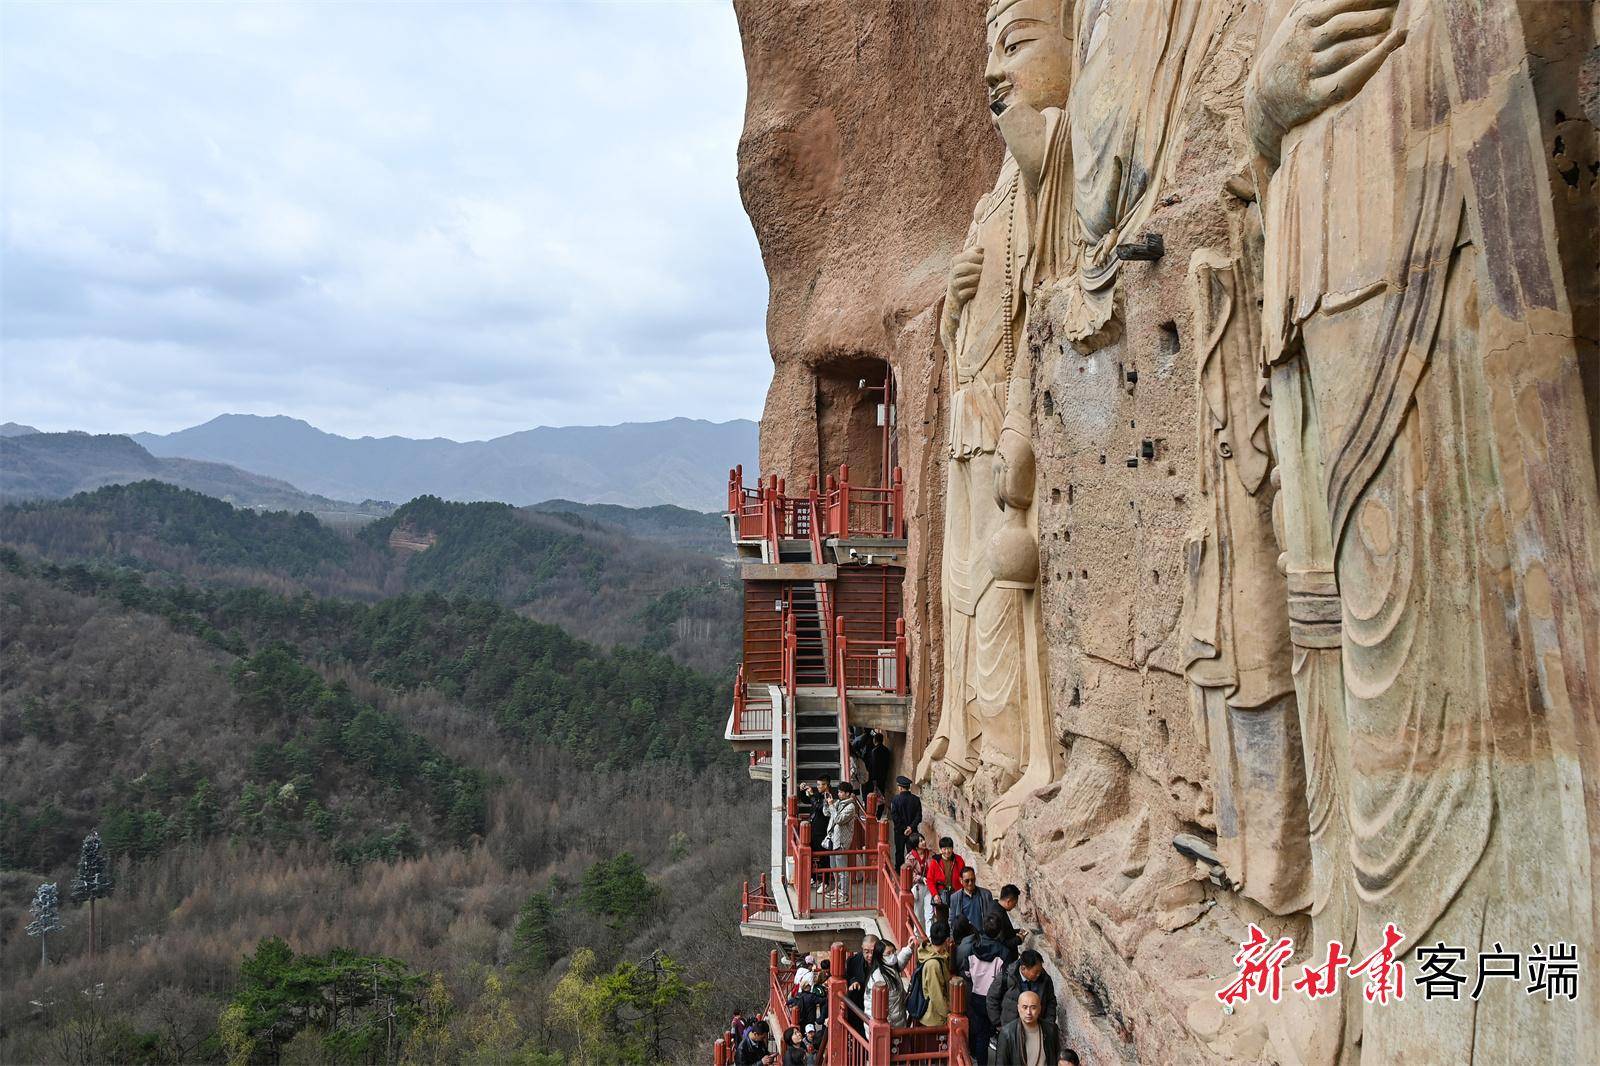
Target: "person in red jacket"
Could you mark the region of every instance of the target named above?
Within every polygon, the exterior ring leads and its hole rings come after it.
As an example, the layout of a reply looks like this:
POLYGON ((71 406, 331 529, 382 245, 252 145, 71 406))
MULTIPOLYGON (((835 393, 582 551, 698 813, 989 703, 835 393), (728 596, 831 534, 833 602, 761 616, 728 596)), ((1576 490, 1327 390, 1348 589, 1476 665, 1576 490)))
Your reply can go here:
POLYGON ((954 852, 953 841, 950 837, 941 837, 939 843, 939 851, 930 860, 924 874, 929 892, 933 899, 940 902, 946 902, 949 893, 959 887, 961 874, 966 867, 965 860, 954 852))

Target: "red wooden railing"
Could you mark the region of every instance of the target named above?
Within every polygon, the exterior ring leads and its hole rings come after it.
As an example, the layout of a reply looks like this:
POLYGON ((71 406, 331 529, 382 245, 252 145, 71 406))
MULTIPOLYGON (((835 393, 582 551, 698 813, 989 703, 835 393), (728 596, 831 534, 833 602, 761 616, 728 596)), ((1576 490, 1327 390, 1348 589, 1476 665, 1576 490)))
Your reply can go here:
POLYGON ((794 987, 795 966, 780 964, 779 953, 775 948, 769 955, 769 993, 768 1008, 773 1020, 772 1031, 781 1040, 783 1035, 793 1024, 793 1013, 788 1004, 788 998, 794 987))
POLYGON ((766 540, 775 559, 781 540, 813 540, 813 561, 821 561, 821 541, 825 538, 872 538, 903 539, 906 535, 903 472, 898 466, 892 470, 888 486, 867 486, 851 484, 848 465, 841 465, 836 475, 830 474, 820 493, 814 475, 804 496, 788 496, 785 481, 773 474, 753 488, 742 485, 742 466, 730 469, 727 504, 728 512, 736 517, 737 536, 742 540, 766 540))
POLYGON ((713 1066, 733 1066, 735 1059, 735 1041, 731 1031, 726 1031, 713 1042, 713 1066))
POLYGON ((783 617, 782 630, 784 707, 785 747, 787 779, 786 793, 792 800, 798 792, 798 770, 796 694, 797 690, 797 655, 798 641, 793 610, 785 610, 783 617))
POLYGON ((898 539, 905 538, 903 471, 898 467, 893 468, 888 487, 854 485, 850 483, 848 465, 840 465, 837 477, 829 476, 825 492, 827 534, 836 538, 852 538, 856 537, 898 539))
POLYGON ((740 663, 734 680, 732 731, 736 737, 771 737, 773 708, 770 697, 749 695, 744 663, 740 663))
POLYGON ((887 988, 880 984, 873 988, 870 1016, 855 1006, 846 995, 844 971, 847 957, 842 943, 834 943, 830 953, 829 1006, 827 1044, 829 1066, 843 1063, 852 1066, 970 1066, 966 1009, 967 989, 963 979, 952 979, 948 988, 949 1019, 945 1025, 934 1027, 892 1027, 887 1020, 888 1004, 887 988))
POLYGON ((895 637, 889 640, 848 637, 845 617, 841 615, 834 620, 835 677, 838 681, 841 694, 847 689, 883 692, 898 695, 905 695, 907 690, 907 675, 908 645, 903 617, 895 619, 895 637))
POLYGON ((775 922, 779 920, 778 907, 766 874, 762 874, 753 889, 748 881, 743 882, 741 905, 741 922, 762 921, 775 922))
POLYGON ((786 855, 791 861, 791 883, 797 900, 799 917, 808 918, 820 914, 835 914, 878 910, 881 852, 875 837, 878 824, 871 816, 867 819, 868 847, 824 850, 813 846, 811 821, 799 817, 797 796, 790 794, 787 801, 787 815, 785 831, 786 855))
POLYGON ((737 535, 740 540, 758 539, 763 536, 766 506, 764 488, 759 484, 755 489, 744 487, 742 465, 730 470, 728 494, 728 512, 735 516, 737 535))
POLYGON ((848 695, 851 690, 881 692, 904 696, 907 692, 908 646, 904 617, 895 620, 895 636, 893 640, 880 640, 852 638, 847 635, 846 618, 841 615, 834 622, 834 677, 837 693, 842 766, 849 766, 848 737, 848 695))

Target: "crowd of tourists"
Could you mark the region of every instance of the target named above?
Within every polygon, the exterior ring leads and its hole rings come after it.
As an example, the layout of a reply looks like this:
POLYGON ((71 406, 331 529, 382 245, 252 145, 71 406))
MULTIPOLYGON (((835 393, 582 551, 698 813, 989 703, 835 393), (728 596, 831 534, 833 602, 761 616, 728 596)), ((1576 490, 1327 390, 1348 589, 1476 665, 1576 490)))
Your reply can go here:
MULTIPOLYGON (((922 831, 922 805, 907 777, 894 779, 895 794, 880 811, 892 827, 896 862, 911 870, 914 903, 925 938, 913 932, 910 943, 898 946, 871 933, 864 935, 859 950, 848 955, 842 979, 848 1007, 843 1022, 859 1029, 863 1019, 874 1020, 874 988, 885 987, 886 1019, 892 1027, 943 1027, 950 1017, 949 987, 952 977, 965 982, 968 1047, 976 1066, 1076 1066, 1080 1056, 1062 1044, 1054 985, 1039 951, 1027 944, 1030 933, 1013 922, 1022 895, 1016 884, 1004 884, 997 893, 979 885, 975 868, 956 852, 952 838, 941 837, 932 849, 922 831)), ((733 1016, 736 1066, 827 1066, 829 958, 809 954, 783 959, 784 968, 794 970, 786 1006, 793 1025, 779 1035, 760 1014, 733 1016)), ((802 787, 801 816, 811 821, 813 842, 824 852, 863 846, 863 803, 853 783, 820 781, 802 787)), ((886 792, 888 756, 880 735, 864 734, 859 740, 865 792, 886 792)), ((822 875, 833 883, 812 885, 834 902, 842 901, 842 875, 822 875)))

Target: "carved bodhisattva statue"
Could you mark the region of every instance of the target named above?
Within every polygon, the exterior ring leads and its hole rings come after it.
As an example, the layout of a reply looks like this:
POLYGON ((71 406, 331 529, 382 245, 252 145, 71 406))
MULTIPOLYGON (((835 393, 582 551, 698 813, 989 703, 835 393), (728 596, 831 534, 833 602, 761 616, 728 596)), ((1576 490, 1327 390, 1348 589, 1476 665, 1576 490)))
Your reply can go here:
POLYGON ((1259 361, 1260 230, 1249 211, 1234 210, 1233 248, 1198 248, 1189 262, 1198 380, 1197 444, 1198 522, 1188 541, 1184 660, 1196 714, 1197 735, 1209 754, 1218 856, 1237 890, 1278 915, 1305 910, 1311 883, 1304 759, 1295 696, 1284 578, 1278 568, 1279 545, 1272 526, 1273 457, 1259 361))
POLYGON ((1069 88, 1071 45, 1065 34, 1061 0, 997 0, 988 11, 989 58, 985 74, 991 105, 1008 149, 995 189, 978 203, 964 250, 953 267, 940 335, 952 362, 951 426, 942 580, 947 652, 943 704, 938 727, 917 773, 925 779, 936 762, 950 769, 978 804, 986 804, 985 843, 992 854, 1031 791, 1055 780, 1059 758, 1045 686, 1038 589, 1039 557, 1035 515, 1030 372, 1024 340, 1026 294, 1038 267, 1038 248, 1030 242, 1048 141, 1056 134, 1069 88))
MULTIPOLYGON (((1248 128, 1262 159, 1260 203, 1265 234, 1263 340, 1282 489, 1279 504, 1311 813, 1314 944, 1338 938, 1354 958, 1375 950, 1389 921, 1407 937, 1399 952, 1411 981, 1420 944, 1520 952, 1557 940, 1579 944, 1587 968, 1594 964, 1592 753, 1594 689, 1595 491, 1569 307, 1552 221, 1523 17, 1549 18, 1561 5, 1425 0, 1275 0, 1269 3, 1245 103, 1248 128)), ((1363 1002, 1359 981, 1312 1005, 1288 1003, 1287 1057, 1309 1062, 1600 1062, 1592 975, 1580 1003, 1550 1003, 1513 981, 1490 982, 1478 999, 1438 1000, 1414 993, 1381 1007, 1363 1002)))

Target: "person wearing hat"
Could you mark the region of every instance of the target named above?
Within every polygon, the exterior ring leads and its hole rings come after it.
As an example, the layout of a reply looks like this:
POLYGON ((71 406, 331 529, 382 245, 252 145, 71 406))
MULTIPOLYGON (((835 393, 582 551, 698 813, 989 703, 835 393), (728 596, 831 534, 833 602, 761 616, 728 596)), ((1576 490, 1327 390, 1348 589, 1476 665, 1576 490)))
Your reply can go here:
POLYGON ((890 811, 893 827, 894 849, 894 866, 897 870, 903 862, 906 851, 914 845, 918 838, 923 814, 921 801, 912 791, 912 781, 902 774, 896 780, 898 790, 890 805, 890 811))
POLYGON ((803 985, 814 981, 815 975, 815 954, 807 954, 794 971, 793 984, 793 992, 798 993, 803 985))
POLYGON ((804 1035, 804 1044, 807 1056, 807 1066, 824 1066, 826 1058, 826 1050, 824 1045, 825 1037, 822 1027, 815 1023, 806 1027, 804 1035))

